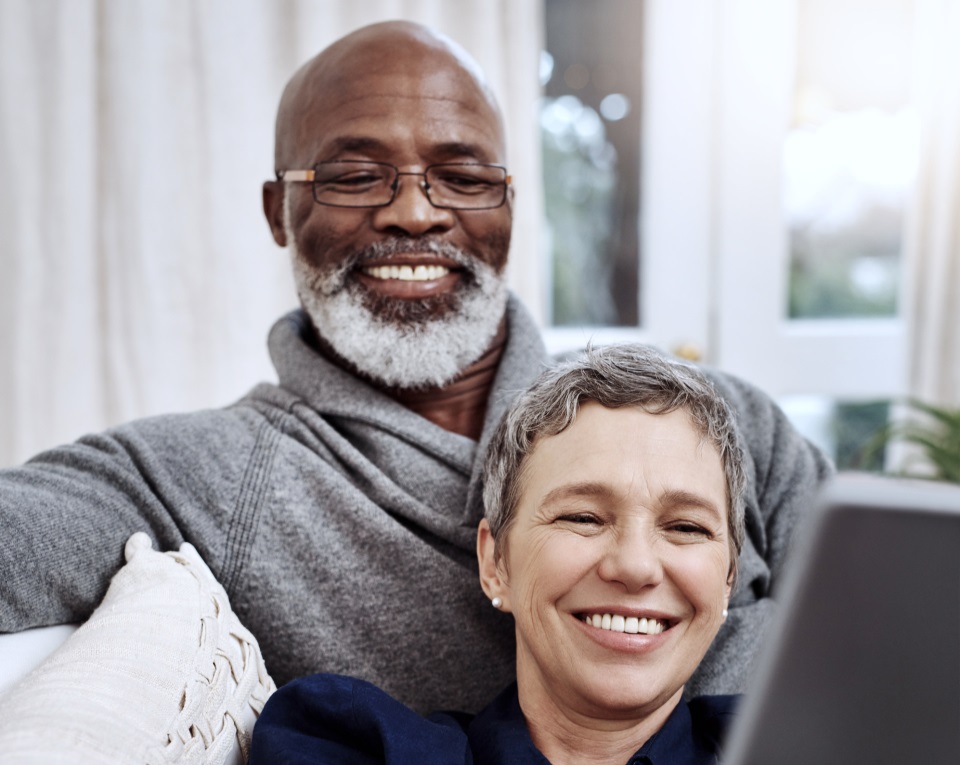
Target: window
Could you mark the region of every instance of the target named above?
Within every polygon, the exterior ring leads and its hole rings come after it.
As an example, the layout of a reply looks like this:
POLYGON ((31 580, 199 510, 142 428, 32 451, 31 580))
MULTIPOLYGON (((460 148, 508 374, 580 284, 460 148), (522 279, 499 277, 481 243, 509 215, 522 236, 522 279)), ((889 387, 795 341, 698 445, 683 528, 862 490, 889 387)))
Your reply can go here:
POLYGON ((546 337, 552 351, 630 338, 688 354, 748 380, 785 404, 788 415, 844 463, 866 422, 882 422, 887 402, 906 392, 906 343, 901 315, 900 252, 917 151, 918 123, 911 109, 914 0, 643 0, 546 0, 545 96, 542 117, 553 305, 546 337), (603 100, 612 96, 618 109, 604 117, 603 100))

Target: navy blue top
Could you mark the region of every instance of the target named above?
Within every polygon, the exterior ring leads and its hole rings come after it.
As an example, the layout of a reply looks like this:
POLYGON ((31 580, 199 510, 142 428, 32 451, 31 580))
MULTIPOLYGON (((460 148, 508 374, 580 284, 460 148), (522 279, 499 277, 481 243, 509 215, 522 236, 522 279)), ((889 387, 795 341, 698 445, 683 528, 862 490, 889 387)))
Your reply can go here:
MULTIPOLYGON (((462 713, 434 713, 426 719, 366 681, 335 675, 317 674, 291 682, 271 695, 255 727, 248 765, 317 765, 328 763, 347 765, 503 765, 509 763, 550 764, 531 741, 518 700, 515 682, 476 716, 462 713)), ((722 739, 735 710, 738 696, 705 696, 679 703, 662 728, 629 759, 627 765, 712 765, 717 762, 722 739)))

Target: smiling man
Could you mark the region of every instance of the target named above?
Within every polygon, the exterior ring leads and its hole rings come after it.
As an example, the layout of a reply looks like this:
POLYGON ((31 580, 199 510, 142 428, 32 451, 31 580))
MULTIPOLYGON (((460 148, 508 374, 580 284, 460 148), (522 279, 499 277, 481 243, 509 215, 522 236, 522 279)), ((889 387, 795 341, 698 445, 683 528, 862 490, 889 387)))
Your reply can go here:
MULTIPOLYGON (((503 283, 511 233, 513 196, 499 111, 475 63, 453 42, 418 24, 394 22, 365 27, 334 43, 295 73, 280 99, 273 179, 263 185, 264 212, 276 243, 289 249, 302 308, 278 320, 268 340, 279 383, 259 385, 232 407, 133 422, 41 454, 24 466, 0 472, 0 632, 85 619, 100 601, 131 533, 147 530, 160 550, 191 541, 225 587, 241 620, 258 637, 269 671, 279 684, 317 670, 360 675, 420 710, 447 708, 475 710, 514 675, 512 626, 488 606, 476 585, 474 540, 482 509, 482 464, 491 434, 508 404, 549 362, 535 324, 503 283)), ((742 585, 731 601, 731 617, 691 685, 698 691, 739 691, 773 606, 769 598, 794 526, 829 467, 821 455, 794 432, 770 400, 741 382, 716 374, 714 382, 740 414, 749 451, 748 538, 742 558, 742 585)))
POLYGON ((278 180, 264 185, 264 208, 277 244, 290 247, 298 293, 314 329, 316 343, 331 359, 402 398, 414 389, 420 414, 445 428, 476 438, 480 436, 490 373, 497 365, 505 337, 506 286, 504 276, 510 240, 512 191, 507 170, 503 125, 497 104, 472 61, 455 45, 411 24, 369 27, 337 42, 298 71, 284 91, 278 115, 275 160, 278 180), (485 373, 478 384, 474 372, 485 373))

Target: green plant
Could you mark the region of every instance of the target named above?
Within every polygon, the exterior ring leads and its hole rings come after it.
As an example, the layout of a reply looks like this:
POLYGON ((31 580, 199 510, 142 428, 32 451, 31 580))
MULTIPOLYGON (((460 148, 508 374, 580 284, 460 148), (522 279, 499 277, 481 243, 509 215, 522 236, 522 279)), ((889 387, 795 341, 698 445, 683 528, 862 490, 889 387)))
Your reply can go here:
POLYGON ((890 444, 899 442, 914 447, 910 454, 919 458, 907 459, 893 472, 900 475, 960 483, 960 409, 930 404, 916 399, 908 399, 905 405, 910 414, 902 420, 889 423, 879 430, 865 447, 861 460, 866 461, 890 444))

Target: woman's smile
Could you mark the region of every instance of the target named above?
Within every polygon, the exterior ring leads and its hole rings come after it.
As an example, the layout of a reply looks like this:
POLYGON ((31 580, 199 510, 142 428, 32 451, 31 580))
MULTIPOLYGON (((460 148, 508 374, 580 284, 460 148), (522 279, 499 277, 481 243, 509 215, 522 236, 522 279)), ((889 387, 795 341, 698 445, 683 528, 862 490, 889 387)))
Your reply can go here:
POLYGON ((674 636, 670 631, 675 622, 651 617, 625 616, 621 613, 613 613, 604 611, 585 614, 575 614, 571 624, 589 643, 589 647, 584 650, 593 652, 597 646, 603 652, 610 652, 610 661, 617 661, 617 655, 621 656, 630 663, 635 663, 639 655, 654 654, 673 643, 674 636))
POLYGON ((669 622, 653 617, 624 616, 617 613, 598 612, 590 614, 584 614, 577 617, 592 627, 607 631, 631 634, 658 635, 669 628, 669 622))

